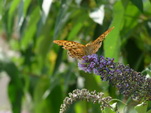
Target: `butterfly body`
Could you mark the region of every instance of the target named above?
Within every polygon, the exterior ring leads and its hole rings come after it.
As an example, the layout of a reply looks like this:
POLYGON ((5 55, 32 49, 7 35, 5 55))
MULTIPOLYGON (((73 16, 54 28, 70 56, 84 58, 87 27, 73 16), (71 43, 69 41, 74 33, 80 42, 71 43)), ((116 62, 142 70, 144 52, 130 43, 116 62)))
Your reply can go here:
POLYGON ((95 54, 101 46, 102 44, 102 42, 104 39, 108 34, 114 27, 113 27, 109 29, 101 35, 95 40, 92 42, 85 45, 75 42, 71 41, 63 40, 54 40, 53 42, 61 46, 63 46, 64 49, 68 50, 68 55, 74 58, 78 59, 82 59, 83 56, 88 55, 95 54))

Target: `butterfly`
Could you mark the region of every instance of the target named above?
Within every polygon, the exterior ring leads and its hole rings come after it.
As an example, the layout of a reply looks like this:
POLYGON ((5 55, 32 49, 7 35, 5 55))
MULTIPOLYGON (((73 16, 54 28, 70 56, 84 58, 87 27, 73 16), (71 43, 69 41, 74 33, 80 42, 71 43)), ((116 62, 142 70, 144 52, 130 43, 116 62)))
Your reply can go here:
POLYGON ((85 45, 75 42, 71 41, 63 40, 54 40, 53 43, 55 43, 59 45, 60 46, 64 46, 62 47, 66 50, 68 50, 68 55, 72 57, 72 58, 81 59, 82 59, 83 56, 88 55, 94 54, 98 51, 102 44, 102 42, 112 29, 114 29, 114 27, 111 27, 102 34, 95 40, 92 42, 88 43, 85 45))

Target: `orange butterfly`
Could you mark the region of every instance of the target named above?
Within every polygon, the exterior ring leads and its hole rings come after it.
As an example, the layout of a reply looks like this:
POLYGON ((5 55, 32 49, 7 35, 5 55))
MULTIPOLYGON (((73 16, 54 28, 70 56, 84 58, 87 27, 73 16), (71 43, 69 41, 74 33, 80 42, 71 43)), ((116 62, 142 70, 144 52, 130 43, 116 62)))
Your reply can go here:
POLYGON ((104 39, 109 33, 113 28, 114 30, 114 27, 112 27, 110 28, 98 37, 97 39, 90 43, 88 43, 85 45, 75 42, 71 41, 63 40, 54 40, 53 42, 61 46, 63 46, 64 49, 68 50, 68 55, 72 57, 72 58, 81 59, 82 59, 83 56, 88 55, 95 54, 101 46, 102 44, 102 42, 104 39))

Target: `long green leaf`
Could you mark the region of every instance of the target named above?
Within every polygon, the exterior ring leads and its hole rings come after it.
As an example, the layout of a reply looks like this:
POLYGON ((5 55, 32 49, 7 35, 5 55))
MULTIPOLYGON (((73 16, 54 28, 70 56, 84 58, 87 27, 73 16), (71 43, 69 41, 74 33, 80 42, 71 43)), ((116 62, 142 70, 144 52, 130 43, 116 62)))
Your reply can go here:
POLYGON ((63 50, 60 46, 59 52, 58 50, 58 55, 56 61, 55 67, 53 73, 53 75, 55 75, 61 63, 63 54, 63 50))
POLYGON ((20 1, 21 0, 13 0, 11 4, 11 6, 8 13, 8 33, 11 33, 12 31, 13 26, 14 22, 12 21, 14 21, 13 17, 15 16, 15 10, 16 12, 19 5, 20 1))
POLYGON ((135 111, 136 109, 137 113, 146 113, 148 104, 140 103, 142 104, 138 104, 140 105, 135 106, 135 111))
POLYGON ((113 11, 113 20, 111 26, 114 26, 115 27, 109 34, 104 42, 105 57, 115 58, 115 61, 117 61, 119 57, 120 41, 120 36, 119 36, 122 25, 123 27, 124 21, 123 22, 124 18, 124 8, 121 2, 122 1, 119 1, 115 3, 113 11))
POLYGON ((61 30, 67 21, 69 17, 70 13, 68 11, 69 5, 71 4, 72 0, 61 0, 61 5, 59 11, 59 13, 56 20, 55 28, 54 35, 53 39, 55 40, 59 35, 61 30))
POLYGON ((28 9, 29 5, 30 7, 31 0, 25 0, 24 3, 24 7, 23 12, 24 10, 24 16, 26 16, 28 9))
POLYGON ((20 113, 21 111, 22 106, 23 90, 23 85, 21 77, 20 77, 18 69, 14 63, 10 62, 4 62, 3 67, 4 71, 6 71, 6 72, 9 76, 10 77, 10 81, 8 87, 8 93, 12 108, 13 113, 20 113))
POLYGON ((26 30, 24 33, 24 36, 22 37, 21 44, 21 49, 25 50, 29 45, 30 44, 34 43, 33 42, 33 39, 35 35, 37 29, 37 25, 40 17, 40 10, 37 6, 37 8, 35 8, 31 15, 28 28, 26 30))

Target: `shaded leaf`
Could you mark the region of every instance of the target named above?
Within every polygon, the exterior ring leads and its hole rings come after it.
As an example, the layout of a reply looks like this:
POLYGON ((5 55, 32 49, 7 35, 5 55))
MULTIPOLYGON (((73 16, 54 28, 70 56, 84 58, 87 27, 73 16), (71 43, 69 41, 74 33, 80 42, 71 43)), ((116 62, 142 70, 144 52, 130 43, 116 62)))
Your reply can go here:
MULTIPOLYGON (((91 74, 83 72, 80 72, 81 75, 84 79, 85 88, 91 90, 93 90, 100 91, 100 87, 95 78, 96 75, 91 74), (92 85, 92 83, 93 83, 93 84, 92 85)), ((98 75, 97 78, 100 78, 98 75)), ((101 80, 100 79, 100 81, 101 81, 101 80)))
POLYGON ((143 12, 143 1, 141 0, 131 0, 132 3, 142 12, 143 12))
POLYGON ((56 21, 55 27, 54 31, 55 29, 54 34, 53 40, 55 40, 59 35, 61 30, 67 21, 69 17, 70 13, 71 12, 68 12, 69 5, 71 4, 72 0, 61 0, 61 4, 58 15, 56 21))
MULTIPOLYGON (((48 89, 50 85, 50 80, 48 76, 42 75, 44 76, 39 77, 38 80, 37 82, 36 80, 36 83, 34 87, 34 94, 33 99, 34 97, 33 101, 34 99, 34 112, 36 113, 40 113, 44 111, 46 112, 44 113, 50 113, 50 109, 49 111, 50 105, 50 101, 52 100, 47 101, 46 98, 48 97, 46 97, 47 95, 46 94, 48 89)), ((32 80, 31 82, 33 82, 32 80)))
POLYGON ((44 1, 46 0, 37 0, 41 9, 42 9, 42 7, 43 1, 44 1))
POLYGON ((19 76, 19 72, 15 64, 11 62, 4 62, 3 64, 3 68, 9 76, 10 77, 10 81, 8 87, 8 93, 12 108, 13 113, 20 113, 21 111, 22 106, 23 90, 23 83, 21 77, 19 76))
POLYGON ((63 94, 62 96, 63 92, 62 94, 61 84, 59 85, 57 85, 51 92, 47 99, 52 101, 49 101, 50 105, 50 107, 49 107, 52 113, 58 113, 59 111, 59 109, 63 99, 63 94))
POLYGON ((138 9, 131 4, 128 4, 127 9, 126 7, 125 15, 126 15, 124 19, 125 19, 124 29, 122 35, 123 33, 127 33, 129 36, 131 32, 134 32, 132 30, 135 26, 136 28, 136 26, 138 23, 138 19, 140 15, 140 13, 138 9))
POLYGON ((150 110, 145 113, 151 113, 151 110, 150 110))
POLYGON ((26 16, 27 12, 31 2, 31 0, 25 0, 24 2, 23 13, 24 11, 24 16, 26 16))
POLYGON ((56 61, 55 67, 53 73, 54 76, 58 70, 59 67, 61 63, 63 54, 63 50, 60 46, 59 50, 56 61))

